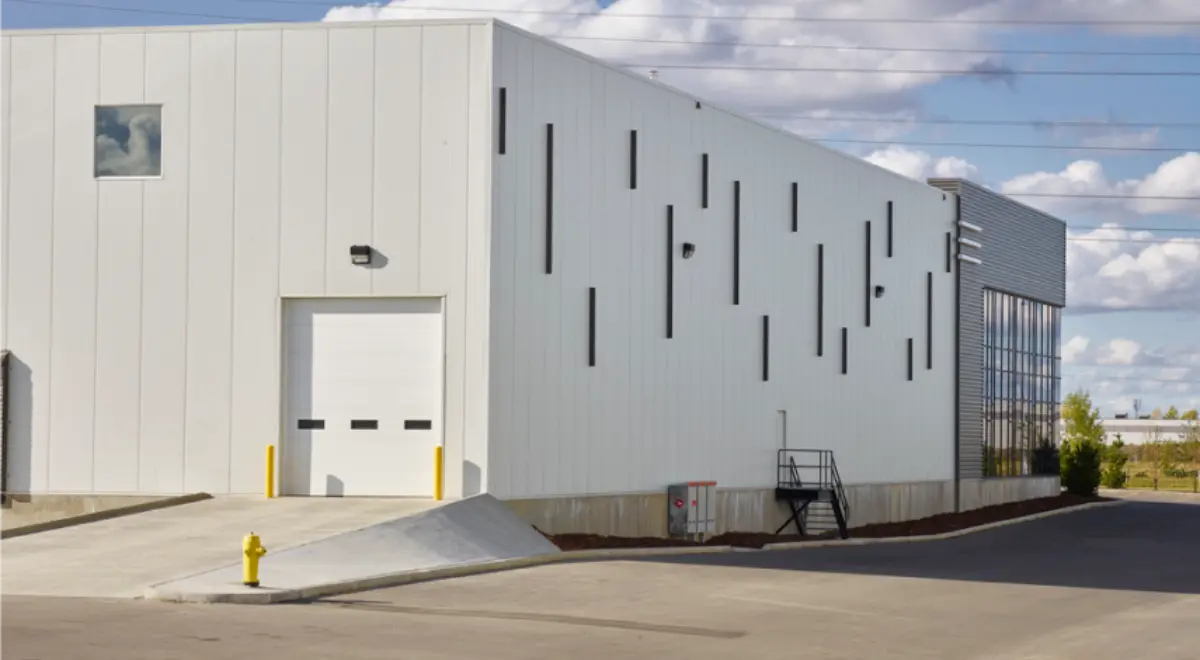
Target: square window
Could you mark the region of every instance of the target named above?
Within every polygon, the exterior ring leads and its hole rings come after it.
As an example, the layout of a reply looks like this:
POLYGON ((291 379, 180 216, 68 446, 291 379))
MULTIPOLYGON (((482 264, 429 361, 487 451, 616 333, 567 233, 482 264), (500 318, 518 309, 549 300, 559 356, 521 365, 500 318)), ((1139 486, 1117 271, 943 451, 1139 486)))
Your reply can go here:
POLYGON ((162 105, 113 105, 109 106, 95 106, 95 151, 94 172, 95 178, 140 178, 161 176, 161 125, 162 105))

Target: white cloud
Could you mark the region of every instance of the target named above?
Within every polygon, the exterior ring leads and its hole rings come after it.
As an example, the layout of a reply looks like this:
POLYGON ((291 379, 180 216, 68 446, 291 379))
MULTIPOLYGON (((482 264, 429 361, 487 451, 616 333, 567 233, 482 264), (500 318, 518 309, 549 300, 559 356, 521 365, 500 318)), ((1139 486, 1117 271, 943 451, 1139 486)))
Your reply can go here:
POLYGON ((1116 338, 1103 342, 1094 342, 1089 338, 1079 334, 1064 342, 1061 350, 1064 364, 1085 366, 1090 365, 1140 367, 1177 367, 1186 368, 1194 359, 1200 365, 1200 353, 1176 349, 1171 351, 1159 350, 1149 350, 1135 340, 1124 338, 1116 338))
MULTIPOLYGON (((982 54, 781 48, 763 48, 756 45, 813 45, 847 47, 897 43, 897 25, 869 23, 816 23, 781 20, 714 20, 719 17, 905 17, 913 15, 913 3, 890 0, 861 0, 852 4, 805 0, 768 5, 715 0, 617 0, 604 9, 594 0, 398 0, 383 4, 335 7, 328 12, 324 20, 363 20, 491 15, 595 56, 619 63, 870 69, 998 69, 1002 74, 1007 68, 982 54), (572 37, 708 42, 680 44, 576 39, 572 37), (512 10, 590 13, 586 17, 557 14, 516 13, 512 10), (435 11, 436 7, 487 8, 487 12, 435 11), (686 15, 687 19, 648 17, 646 15, 686 15)), ((910 92, 938 81, 943 76, 905 73, 883 75, 850 73, 749 72, 732 70, 686 70, 663 68, 659 75, 663 81, 719 103, 733 103, 742 111, 782 110, 792 112, 825 108, 890 111, 915 105, 910 92)), ((903 41, 927 48, 972 48, 987 38, 985 27, 905 24, 903 41)), ((920 4, 920 14, 938 18, 957 18, 993 3, 974 0, 942 0, 920 4)))
POLYGON ((955 157, 936 158, 926 152, 893 145, 865 156, 866 161, 910 178, 922 181, 929 178, 975 178, 978 173, 978 168, 965 160, 955 157))
MULTIPOLYGON (((1058 172, 1039 172, 1021 175, 1003 183, 1000 190, 1006 194, 1037 193, 1080 195, 1114 195, 1130 197, 1200 197, 1200 152, 1189 152, 1163 163, 1153 172, 1141 178, 1111 180, 1100 163, 1092 160, 1077 160, 1058 172)), ((1100 199, 1043 197, 1028 199, 1027 203, 1053 214, 1093 212, 1114 214, 1131 212, 1144 215, 1178 213, 1200 217, 1200 202, 1188 199, 1100 199)))
POLYGON ((1200 311, 1200 242, 1192 238, 1157 239, 1152 232, 1128 230, 1110 226, 1099 229, 1081 232, 1068 231, 1067 255, 1067 301, 1069 311, 1083 313, 1101 311, 1132 310, 1179 310, 1200 311))

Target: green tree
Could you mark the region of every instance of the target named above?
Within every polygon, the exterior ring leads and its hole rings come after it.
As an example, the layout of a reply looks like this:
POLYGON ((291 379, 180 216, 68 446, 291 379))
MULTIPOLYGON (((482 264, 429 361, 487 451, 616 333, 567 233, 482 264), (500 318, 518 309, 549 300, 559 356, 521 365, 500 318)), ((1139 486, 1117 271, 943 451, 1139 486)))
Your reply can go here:
POLYGON ((1065 431, 1060 454, 1061 480, 1068 492, 1076 495, 1089 496, 1095 494, 1101 482, 1101 460, 1105 449, 1103 440, 1105 435, 1098 409, 1093 407, 1090 397, 1086 392, 1080 390, 1067 395, 1062 407, 1065 431))
POLYGON ((1104 487, 1112 489, 1121 489, 1125 487, 1127 479, 1126 466, 1128 459, 1123 440, 1119 436, 1107 447, 1105 464, 1102 473, 1101 482, 1104 487))
POLYGON ((1179 419, 1180 414, 1177 408, 1172 404, 1164 415, 1164 419, 1169 420, 1175 420, 1179 419))
POLYGON ((1181 414, 1181 419, 1187 420, 1196 421, 1200 418, 1200 412, 1196 409, 1191 409, 1181 414))

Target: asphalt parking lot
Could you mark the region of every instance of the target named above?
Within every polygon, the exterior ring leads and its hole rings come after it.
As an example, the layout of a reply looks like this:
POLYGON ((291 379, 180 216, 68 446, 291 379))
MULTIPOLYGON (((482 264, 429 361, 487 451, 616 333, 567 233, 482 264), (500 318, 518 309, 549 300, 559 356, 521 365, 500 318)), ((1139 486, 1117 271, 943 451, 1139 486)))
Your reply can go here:
POLYGON ((3 598, 4 658, 202 658, 244 656, 307 658, 794 658, 1119 659, 1139 658, 1195 660, 1200 654, 1200 497, 1151 495, 1114 507, 1077 512, 946 541, 776 552, 750 552, 660 560, 564 564, 362 593, 314 603, 282 606, 183 606, 133 601, 20 597, 3 598))

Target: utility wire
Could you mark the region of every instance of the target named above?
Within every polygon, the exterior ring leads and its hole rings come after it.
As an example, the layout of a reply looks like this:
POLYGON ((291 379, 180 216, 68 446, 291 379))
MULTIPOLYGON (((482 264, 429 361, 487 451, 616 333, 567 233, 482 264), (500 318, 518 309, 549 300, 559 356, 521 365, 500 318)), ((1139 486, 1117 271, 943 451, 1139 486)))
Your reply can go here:
POLYGON ((1098 380, 1115 380, 1141 382, 1149 382, 1183 384, 1200 384, 1200 380, 1184 379, 1172 379, 1150 378, 1119 376, 1113 376, 1094 374, 1064 374, 1064 377, 1080 379, 1088 378, 1098 380))
POLYGON ((1062 56, 1158 57, 1200 57, 1200 51, 1141 51, 1049 50, 997 49, 949 48, 819 44, 791 44, 702 40, 678 40, 570 35, 558 33, 545 33, 545 37, 558 40, 577 41, 596 41, 674 45, 712 46, 741 48, 772 48, 802 50, 825 50, 842 51, 940 53, 967 54, 1062 56))
POLYGON ((1169 232, 1192 233, 1200 233, 1200 228, 1156 227, 1141 227, 1090 225, 1068 225, 1066 229, 1086 231, 1113 230, 1117 231, 1136 232, 1144 231, 1151 232, 1169 232))
POLYGON ((714 64, 652 64, 615 62, 616 65, 631 68, 713 71, 733 71, 787 73, 888 74, 987 76, 995 77, 1012 76, 1028 76, 1085 77, 1092 76, 1115 77, 1200 77, 1200 71, 1122 71, 1100 70, 1015 70, 999 67, 992 69, 988 68, 972 69, 893 69, 833 67, 761 66, 722 65, 714 64))
POLYGON ((1051 145, 991 143, 951 142, 900 141, 808 137, 807 139, 824 142, 879 145, 959 147, 982 148, 1068 150, 1130 152, 1187 152, 1196 151, 1200 152, 1200 148, 1192 147, 1169 148, 1165 147, 1127 147, 1051 145))
MULTIPOLYGON (((436 7, 396 5, 381 5, 390 10, 459 12, 470 13, 536 15, 588 18, 594 17, 681 20, 756 21, 775 22, 857 24, 917 24, 940 25, 1045 26, 1164 26, 1171 27, 1200 26, 1200 15, 1195 19, 1130 19, 1112 20, 1084 19, 982 19, 891 17, 836 17, 769 15, 719 16, 688 14, 639 13, 607 10, 595 11, 536 10, 530 9, 487 9, 476 7, 436 7)), ((231 0, 235 2, 284 5, 313 5, 329 7, 329 3, 317 0, 231 0)), ((744 8, 758 7, 778 10, 779 5, 763 4, 740 4, 744 8)))
POLYGON ((1153 244, 1200 245, 1200 239, 1182 238, 1160 239, 1133 239, 1098 237, 1066 237, 1067 242, 1091 242, 1110 243, 1133 244, 1153 244))
MULTIPOLYGON (((1200 57, 1200 51, 1144 51, 1009 49, 910 47, 902 46, 839 45, 829 44, 791 44, 719 41, 711 40, 681 40, 573 35, 558 33, 546 33, 541 36, 553 39, 571 41, 589 41, 678 45, 715 46, 745 48, 770 48, 800 50, 822 50, 845 51, 939 53, 1010 55, 1127 57, 1200 57)), ((272 22, 282 19, 274 19, 201 13, 182 12, 61 2, 50 0, 3 0, 8 2, 119 11, 200 17, 228 20, 249 20, 272 22)), ((240 2, 252 1, 262 3, 294 5, 308 5, 328 7, 329 3, 319 3, 258 0, 233 0, 240 2)), ((403 9, 413 10, 417 7, 399 7, 403 9)))
POLYGON ((1101 199, 1124 200, 1158 200, 1181 201, 1200 201, 1200 196, 1166 196, 1098 194, 1081 193, 1077 194, 1067 193, 1044 193, 1030 192, 1028 193, 1003 193, 1007 196, 1014 197, 1061 198, 1101 199))
POLYGON ((777 119, 789 119, 799 121, 810 121, 889 124, 995 126, 1050 128, 1200 128, 1200 122, 1153 122, 1149 121, 1131 122, 1092 120, 1061 120, 1027 119, 1022 120, 960 119, 933 117, 872 117, 837 115, 821 115, 798 113, 748 112, 754 117, 777 119))
POLYGON ((282 22, 288 22, 287 19, 257 17, 253 16, 238 16, 232 15, 159 9, 124 7, 118 6, 77 3, 58 0, 3 0, 4 3, 17 3, 29 5, 108 11, 141 14, 148 14, 210 19, 237 22, 261 22, 265 23, 282 22))

